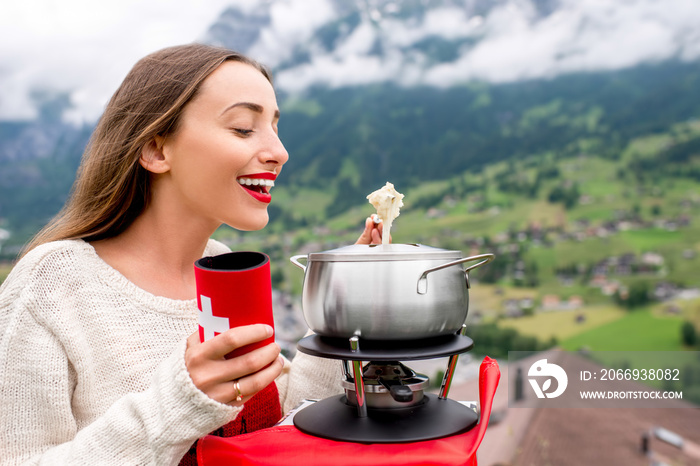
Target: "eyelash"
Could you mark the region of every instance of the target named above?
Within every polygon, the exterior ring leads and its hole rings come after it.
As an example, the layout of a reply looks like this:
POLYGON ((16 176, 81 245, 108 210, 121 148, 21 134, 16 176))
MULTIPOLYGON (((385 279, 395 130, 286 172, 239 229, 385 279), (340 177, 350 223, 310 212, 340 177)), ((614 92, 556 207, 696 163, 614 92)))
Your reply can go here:
POLYGON ((238 128, 234 128, 233 131, 238 134, 242 136, 249 136, 252 132, 253 134, 253 130, 243 129, 238 128))

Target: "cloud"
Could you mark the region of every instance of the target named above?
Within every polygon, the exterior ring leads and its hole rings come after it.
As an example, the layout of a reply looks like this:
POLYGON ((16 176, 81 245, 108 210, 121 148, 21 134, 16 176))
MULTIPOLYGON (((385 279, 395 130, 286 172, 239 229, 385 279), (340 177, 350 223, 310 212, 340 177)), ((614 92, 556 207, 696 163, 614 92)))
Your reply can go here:
POLYGON ((274 66, 290 58, 293 51, 292 44, 303 44, 309 39, 314 30, 334 17, 336 13, 329 0, 306 0, 300 1, 286 0, 277 1, 269 5, 271 25, 262 31, 258 43, 247 53, 269 66, 274 66))
POLYGON ((106 102, 134 63, 144 55, 167 46, 196 41, 230 1, 228 0, 211 0, 204 2, 193 0, 152 0, 145 2, 134 0, 121 0, 117 2, 96 2, 88 0, 25 0, 21 2, 5 2, 0 22, 0 119, 30 119, 36 116, 35 102, 31 98, 32 92, 38 90, 55 94, 68 93, 75 107, 65 115, 69 119, 78 122, 94 120, 100 115, 106 102))
POLYGON ((311 85, 322 82, 333 87, 370 84, 375 82, 391 80, 395 75, 393 70, 397 69, 397 63, 388 63, 376 56, 369 56, 354 54, 339 58, 327 55, 316 57, 311 63, 287 70, 279 74, 276 81, 279 87, 294 92, 298 92, 311 85))
POLYGON ((612 2, 608 0, 561 0, 558 9, 548 16, 540 16, 531 1, 513 1, 500 3, 483 16, 468 12, 468 8, 444 7, 431 10, 422 18, 403 22, 390 15, 369 15, 381 26, 375 29, 367 18, 334 53, 316 55, 310 63, 282 72, 278 84, 290 90, 297 90, 316 83, 338 86, 395 79, 407 85, 422 83, 437 86, 448 86, 474 79, 496 82, 505 82, 533 78, 545 78, 576 71, 612 70, 672 58, 695 60, 700 57, 700 3, 696 0, 629 0, 612 2), (431 65, 430 57, 409 48, 425 39, 438 36, 448 40, 472 38, 476 45, 464 45, 461 55, 452 62, 431 65), (382 42, 385 56, 380 60, 375 57, 359 57, 374 39, 382 42))
POLYGON ((557 12, 541 20, 533 20, 530 11, 509 5, 492 11, 484 23, 485 37, 474 48, 453 63, 438 65, 425 75, 426 82, 436 85, 449 85, 459 81, 473 78, 496 82, 512 81, 521 79, 547 77, 569 72, 618 69, 645 62, 656 61, 676 57, 688 60, 700 58, 700 35, 696 26, 700 17, 700 3, 690 0, 667 2, 645 0, 621 2, 605 2, 597 0, 568 0, 557 12))
POLYGON ((475 47, 455 62, 437 66, 426 73, 426 82, 435 85, 449 85, 459 81, 474 78, 495 82, 513 81, 518 79, 546 77, 574 71, 609 70, 627 67, 644 62, 655 61, 676 57, 691 60, 697 59, 700 37, 695 26, 700 18, 700 3, 691 1, 659 2, 645 0, 633 2, 603 2, 596 0, 570 1, 554 14, 540 21, 533 21, 529 11, 509 5, 492 11, 484 23, 485 37, 475 47))
POLYGON ((293 91, 318 83, 340 86, 395 80, 405 85, 422 84, 447 86, 473 79, 502 82, 554 76, 575 71, 610 70, 676 57, 687 61, 700 59, 700 1, 694 0, 560 0, 554 13, 541 17, 531 0, 504 0, 490 3, 492 10, 478 14, 468 8, 474 2, 465 2, 463 7, 450 2, 409 19, 401 18, 399 2, 357 2, 374 7, 363 10, 361 24, 341 39, 335 50, 327 51, 320 42, 314 42, 314 31, 336 18, 338 8, 350 8, 352 4, 329 0, 165 0, 102 2, 83 0, 28 0, 5 3, 0 21, 0 119, 34 118, 37 106, 31 95, 39 89, 46 95, 68 94, 74 107, 64 115, 74 122, 91 121, 99 117, 105 104, 131 66, 141 57, 163 47, 198 40, 230 3, 246 11, 269 9, 271 26, 264 29, 248 54, 273 67, 291 58, 297 49, 311 52, 311 61, 276 73, 277 86, 293 91), (463 43, 459 56, 450 62, 439 63, 415 45, 435 37, 463 43), (375 54, 375 44, 381 44, 382 55, 375 54))

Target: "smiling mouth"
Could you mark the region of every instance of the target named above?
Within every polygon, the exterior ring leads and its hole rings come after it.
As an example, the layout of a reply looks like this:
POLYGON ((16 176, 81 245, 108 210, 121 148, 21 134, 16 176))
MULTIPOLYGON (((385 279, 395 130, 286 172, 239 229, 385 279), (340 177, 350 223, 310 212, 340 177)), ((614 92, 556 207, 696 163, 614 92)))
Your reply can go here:
POLYGON ((238 182, 245 191, 254 199, 264 204, 270 204, 272 197, 269 191, 275 185, 273 178, 274 174, 263 173, 250 176, 244 176, 237 179, 238 182))
POLYGON ((246 189, 260 194, 269 194, 270 188, 274 187, 275 183, 274 180, 263 179, 257 178, 250 178, 242 177, 238 179, 239 184, 246 189))

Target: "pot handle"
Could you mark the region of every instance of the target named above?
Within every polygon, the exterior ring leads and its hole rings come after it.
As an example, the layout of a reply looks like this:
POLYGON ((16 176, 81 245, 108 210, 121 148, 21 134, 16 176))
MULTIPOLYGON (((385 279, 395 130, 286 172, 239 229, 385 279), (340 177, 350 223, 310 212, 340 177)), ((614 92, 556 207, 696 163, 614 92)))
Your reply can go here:
POLYGON ((427 275, 430 273, 455 265, 471 261, 481 260, 481 261, 464 269, 465 277, 467 284, 467 288, 469 288, 468 273, 471 270, 487 263, 491 261, 495 258, 495 254, 483 254, 479 255, 463 258, 425 270, 418 279, 417 288, 418 295, 427 293, 427 275))
POLYGON ((308 256, 306 255, 296 255, 292 257, 291 256, 290 260, 292 263, 300 268, 305 272, 306 270, 306 266, 300 263, 298 260, 303 258, 308 260, 308 256))

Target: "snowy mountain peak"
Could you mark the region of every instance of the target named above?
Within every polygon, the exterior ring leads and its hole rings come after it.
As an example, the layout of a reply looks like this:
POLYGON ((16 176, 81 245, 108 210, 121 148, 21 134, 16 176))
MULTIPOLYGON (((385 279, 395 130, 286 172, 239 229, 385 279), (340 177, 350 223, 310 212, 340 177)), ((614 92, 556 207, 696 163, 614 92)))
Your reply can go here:
POLYGON ((695 26, 700 15, 700 1, 679 0, 673 9, 660 0, 633 0, 625 2, 610 2, 598 0, 299 0, 259 1, 245 8, 231 6, 206 33, 205 41, 235 49, 253 56, 275 70, 277 87, 293 91, 320 84, 334 87, 391 81, 406 85, 425 84, 444 87, 470 80, 500 82, 555 76, 567 72, 619 69, 644 62, 675 58, 694 60, 700 56, 700 32, 695 26))

